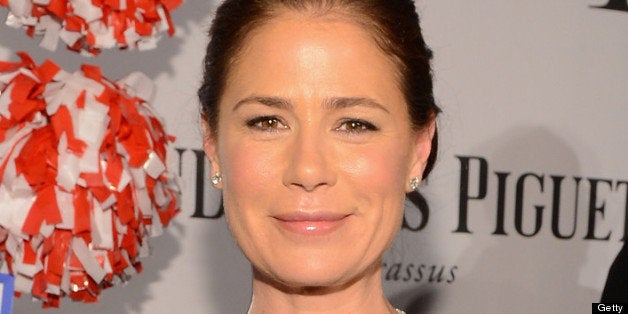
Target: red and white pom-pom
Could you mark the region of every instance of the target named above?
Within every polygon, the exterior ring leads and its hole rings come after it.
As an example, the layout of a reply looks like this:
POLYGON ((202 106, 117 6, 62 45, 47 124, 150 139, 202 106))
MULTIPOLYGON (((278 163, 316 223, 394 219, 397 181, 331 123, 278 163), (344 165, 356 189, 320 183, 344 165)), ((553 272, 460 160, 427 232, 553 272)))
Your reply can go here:
POLYGON ((20 53, 21 63, 0 62, 0 254, 0 272, 13 274, 17 291, 28 293, 44 301, 44 306, 58 307, 62 296, 85 302, 95 302, 101 290, 128 279, 129 275, 141 271, 140 257, 148 255, 147 237, 159 234, 180 209, 180 193, 175 176, 166 170, 167 143, 175 139, 166 134, 161 123, 147 103, 153 94, 153 83, 141 73, 133 73, 118 82, 107 81, 96 66, 83 65, 81 72, 67 73, 48 60, 38 67, 26 53, 20 53))
POLYGON ((101 49, 118 48, 136 48, 143 50, 155 48, 160 32, 167 31, 171 37, 174 33, 174 26, 170 17, 170 11, 176 9, 184 0, 0 0, 0 6, 8 7, 10 11, 6 24, 15 28, 26 27, 28 36, 39 35, 44 35, 39 45, 50 50, 55 50, 60 38, 71 50, 95 56, 101 49))

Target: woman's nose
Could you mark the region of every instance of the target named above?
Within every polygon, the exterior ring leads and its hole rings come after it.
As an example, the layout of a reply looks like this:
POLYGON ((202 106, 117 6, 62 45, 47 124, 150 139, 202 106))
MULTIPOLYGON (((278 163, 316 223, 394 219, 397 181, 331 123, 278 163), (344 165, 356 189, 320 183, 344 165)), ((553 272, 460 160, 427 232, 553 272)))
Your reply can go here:
POLYGON ((333 169, 333 164, 331 160, 333 157, 333 152, 329 151, 329 145, 327 145, 323 134, 310 130, 302 130, 293 139, 293 143, 287 150, 288 158, 283 177, 283 184, 291 188, 296 187, 309 192, 325 186, 333 186, 336 182, 336 175, 333 169))

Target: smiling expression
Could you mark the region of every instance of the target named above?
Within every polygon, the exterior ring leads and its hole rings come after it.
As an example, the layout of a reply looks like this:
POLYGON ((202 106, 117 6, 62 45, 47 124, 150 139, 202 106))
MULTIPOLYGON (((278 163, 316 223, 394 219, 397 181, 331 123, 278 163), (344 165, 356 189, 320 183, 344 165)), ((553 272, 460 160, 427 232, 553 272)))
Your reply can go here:
POLYGON ((220 171, 224 178, 218 187, 222 189, 228 224, 237 242, 258 273, 271 280, 290 287, 341 285, 357 278, 380 263, 382 254, 392 241, 401 223, 404 201, 410 179, 422 173, 429 151, 430 135, 412 129, 406 103, 398 84, 399 79, 396 65, 377 45, 369 33, 355 23, 339 17, 314 17, 286 11, 254 30, 246 40, 229 73, 226 88, 221 98, 217 131, 206 130, 205 149, 212 162, 213 172, 220 171))

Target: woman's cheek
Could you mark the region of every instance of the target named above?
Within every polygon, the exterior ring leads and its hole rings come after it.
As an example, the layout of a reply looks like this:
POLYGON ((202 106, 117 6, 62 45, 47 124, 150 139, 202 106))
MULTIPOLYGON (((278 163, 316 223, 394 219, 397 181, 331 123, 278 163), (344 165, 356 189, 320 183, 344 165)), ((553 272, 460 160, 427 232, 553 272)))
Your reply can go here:
POLYGON ((405 174, 402 166, 404 158, 400 155, 399 147, 393 147, 390 145, 370 145, 358 149, 354 149, 341 155, 345 156, 342 162, 344 172, 360 185, 367 187, 372 191, 382 191, 397 187, 404 178, 405 174))
MULTIPOLYGON (((278 152, 277 154, 278 147, 256 143, 242 143, 240 144, 227 147, 225 159, 226 161, 223 174, 226 178, 228 192, 234 192, 239 194, 246 193, 252 197, 256 197, 252 193, 264 191, 268 186, 272 185, 272 181, 282 178, 277 175, 278 167, 281 163, 277 160, 278 152)), ((264 195, 267 193, 260 193, 259 194, 264 195)))

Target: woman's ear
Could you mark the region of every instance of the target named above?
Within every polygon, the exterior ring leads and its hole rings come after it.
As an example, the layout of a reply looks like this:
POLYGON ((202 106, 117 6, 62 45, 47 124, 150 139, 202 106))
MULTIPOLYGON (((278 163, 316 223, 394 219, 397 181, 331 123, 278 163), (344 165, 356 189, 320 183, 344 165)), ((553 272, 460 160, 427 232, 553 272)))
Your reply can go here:
MULTIPOLYGON (((432 140, 435 135, 436 129, 436 123, 435 118, 432 118, 424 128, 414 133, 414 137, 413 150, 411 162, 411 166, 408 181, 407 179, 408 193, 415 189, 411 185, 411 183, 414 178, 418 178, 419 182, 422 180, 422 176, 427 164, 432 148, 432 140)), ((415 179, 415 183, 418 183, 415 179)))
POLYGON ((203 137, 203 148, 206 155, 210 163, 210 174, 214 187, 221 188, 222 175, 221 173, 218 153, 217 136, 209 125, 206 119, 202 119, 203 137))

